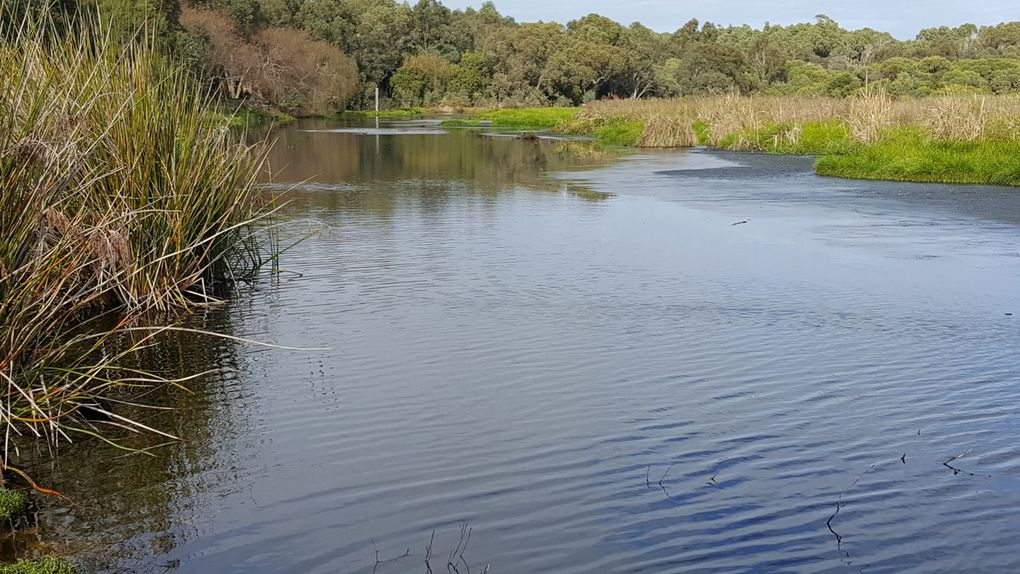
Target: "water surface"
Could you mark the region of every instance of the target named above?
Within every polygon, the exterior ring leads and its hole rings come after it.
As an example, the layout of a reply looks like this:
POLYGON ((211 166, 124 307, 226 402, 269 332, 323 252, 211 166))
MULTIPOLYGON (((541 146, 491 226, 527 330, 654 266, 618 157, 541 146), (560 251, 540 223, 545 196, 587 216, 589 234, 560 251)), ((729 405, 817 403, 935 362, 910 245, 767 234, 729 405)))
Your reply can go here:
POLYGON ((272 154, 277 190, 290 188, 285 239, 313 235, 287 252, 280 274, 267 277, 226 307, 192 319, 198 325, 284 346, 329 347, 328 351, 292 352, 183 338, 168 341, 153 354, 171 370, 222 369, 193 386, 193 394, 169 393, 179 412, 151 419, 185 438, 150 457, 130 457, 97 442, 62 449, 54 465, 37 471, 79 503, 46 513, 42 535, 62 537, 80 563, 114 572, 423 572, 431 539, 433 572, 446 571, 451 550, 460 570, 503 572, 1009 572, 1020 568, 1015 542, 1020 538, 1020 360, 1020 196, 1008 189, 844 181, 815 177, 806 160, 695 151, 608 155, 583 143, 486 138, 471 129, 438 135, 435 125, 385 122, 379 128, 316 123, 284 129, 272 154), (460 533, 463 523, 472 531, 465 551, 460 533))

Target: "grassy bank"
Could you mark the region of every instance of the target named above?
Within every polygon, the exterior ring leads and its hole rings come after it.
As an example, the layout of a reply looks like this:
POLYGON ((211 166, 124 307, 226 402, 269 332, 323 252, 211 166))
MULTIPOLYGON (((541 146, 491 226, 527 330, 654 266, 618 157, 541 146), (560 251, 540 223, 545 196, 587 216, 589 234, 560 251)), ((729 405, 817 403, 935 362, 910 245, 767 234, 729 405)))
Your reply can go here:
POLYGON ((443 127, 479 127, 484 126, 514 130, 533 131, 549 131, 558 133, 590 136, 607 145, 632 146, 636 144, 644 128, 643 122, 626 118, 595 118, 583 117, 583 108, 537 108, 484 110, 473 113, 470 118, 443 121, 443 127))
POLYGON ((414 117, 424 115, 425 111, 420 108, 400 108, 402 109, 382 110, 377 112, 373 111, 346 111, 338 113, 334 115, 334 119, 351 118, 403 118, 414 117))
MULTIPOLYGON (((34 485, 18 467, 17 444, 36 439, 59 441, 88 436, 106 439, 111 428, 158 434, 158 430, 118 415, 119 405, 156 386, 183 382, 134 364, 133 356, 150 344, 160 329, 146 327, 143 318, 156 311, 165 316, 210 303, 233 282, 251 275, 271 255, 257 238, 258 224, 268 208, 256 183, 268 149, 264 143, 249 146, 208 119, 218 106, 187 72, 151 49, 145 40, 129 46, 116 45, 85 15, 65 33, 41 23, 26 24, 0 42, 0 182, 0 379, 5 398, 0 417, 6 436, 0 466, 7 476, 20 475, 34 485)), ((12 3, 0 1, 1 20, 12 3)))
POLYGON ((720 149, 785 154, 819 155, 815 168, 818 174, 851 178, 927 182, 1020 185, 1020 96, 943 96, 897 102, 876 91, 848 99, 788 97, 751 97, 725 96, 642 101, 624 100, 594 102, 584 107, 565 128, 571 132, 595 135, 608 126, 633 126, 624 139, 635 137, 634 146, 657 148, 682 148, 702 145, 720 149))
POLYGON ((562 108, 550 107, 548 108, 537 108, 478 110, 467 113, 469 117, 443 121, 442 126, 447 127, 476 127, 487 126, 517 130, 529 130, 533 131, 554 129, 569 123, 580 108, 562 108))
POLYGON ((1014 141, 980 140, 976 141, 938 140, 918 128, 900 128, 886 133, 879 139, 869 144, 855 146, 846 151, 822 155, 816 160, 815 171, 820 175, 857 179, 1020 186, 1020 142, 1014 141))

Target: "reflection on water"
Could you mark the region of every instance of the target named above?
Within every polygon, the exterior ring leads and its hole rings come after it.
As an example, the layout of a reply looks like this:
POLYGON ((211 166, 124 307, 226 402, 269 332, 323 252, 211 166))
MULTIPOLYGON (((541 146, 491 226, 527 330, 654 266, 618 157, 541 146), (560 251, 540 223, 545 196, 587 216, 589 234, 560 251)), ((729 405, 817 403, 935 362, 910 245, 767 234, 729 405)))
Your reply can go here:
POLYGON ((1014 221, 990 213, 1020 213, 1020 198, 997 191, 851 182, 814 177, 804 161, 702 152, 637 154, 615 159, 570 148, 575 142, 525 141, 460 131, 445 135, 327 133, 325 124, 284 130, 271 158, 281 187, 293 186, 285 233, 299 239, 310 221, 331 227, 287 252, 284 273, 255 287, 229 308, 197 319, 232 334, 290 346, 329 347, 317 353, 266 351, 182 338, 155 349, 153 361, 179 368, 232 367, 172 397, 181 410, 153 418, 187 439, 153 458, 116 459, 118 452, 102 444, 84 444, 63 450, 49 482, 78 498, 80 506, 46 513, 45 532, 67 534, 78 559, 122 572, 424 572, 429 541, 436 573, 458 545, 474 573, 489 563, 493 572, 900 572, 1015 571, 1020 496, 1016 349, 1020 339, 1020 243, 1014 221), (473 529, 465 551, 460 533, 465 522, 473 529), (114 464, 133 464, 131 474, 115 472, 114 464))
MULTIPOLYGON (((75 439, 76 443, 34 452, 38 461, 30 466, 31 474, 74 500, 70 509, 57 500, 42 500, 43 518, 40 529, 7 541, 15 545, 7 550, 17 555, 51 552, 74 556, 85 573, 122 562, 141 572, 152 571, 162 555, 200 535, 192 523, 206 512, 209 500, 243 488, 236 475, 237 455, 249 441, 246 410, 251 406, 251 394, 240 382, 251 375, 254 360, 231 339, 197 337, 193 334, 177 332, 160 334, 153 345, 142 349, 134 358, 149 371, 171 378, 207 373, 187 383, 187 388, 156 388, 119 396, 113 408, 118 413, 186 441, 181 443, 150 434, 142 435, 96 422, 121 449, 96 440, 75 439), (128 449, 152 451, 152 456, 132 452, 128 449), (42 544, 27 544, 34 539, 42 544)), ((183 327, 213 331, 230 336, 235 334, 232 317, 241 312, 235 305, 193 314, 184 321, 183 327)))
POLYGON ((305 181, 335 185, 341 184, 355 190, 376 191, 380 185, 419 180, 460 182, 473 191, 492 193, 522 185, 552 189, 557 183, 541 176, 545 173, 607 164, 615 154, 601 148, 592 142, 539 140, 535 141, 485 137, 485 131, 456 129, 445 132, 434 128, 436 123, 407 128, 400 122, 383 123, 381 128, 355 126, 336 128, 332 122, 304 121, 297 127, 280 132, 270 157, 275 181, 282 183, 305 181), (432 133, 446 133, 441 138, 432 133))

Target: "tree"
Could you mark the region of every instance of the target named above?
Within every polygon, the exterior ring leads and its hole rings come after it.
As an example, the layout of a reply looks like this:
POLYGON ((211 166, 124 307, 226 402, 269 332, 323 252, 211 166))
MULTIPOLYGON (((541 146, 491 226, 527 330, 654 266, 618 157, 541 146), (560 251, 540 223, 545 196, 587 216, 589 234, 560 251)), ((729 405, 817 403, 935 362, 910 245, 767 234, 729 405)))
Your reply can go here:
POLYGON ((448 92, 461 94, 469 99, 473 99, 479 94, 483 92, 491 80, 491 71, 484 54, 477 52, 468 52, 463 55, 459 63, 453 66, 448 88, 448 92))
POLYGON ((1020 22, 1010 22, 992 26, 982 27, 978 34, 979 43, 984 47, 991 49, 1001 54, 1011 48, 1020 47, 1020 22))
POLYGON ((759 88, 764 88, 777 81, 781 81, 785 78, 787 63, 786 57, 775 41, 767 34, 761 34, 754 41, 748 52, 747 63, 759 88))
POLYGON ((357 71, 355 61, 327 42, 312 40, 305 32, 290 28, 275 27, 260 30, 247 38, 231 19, 215 11, 186 8, 182 14, 182 23, 205 42, 210 74, 219 81, 228 95, 235 99, 247 98, 272 105, 290 113, 319 114, 342 109, 355 92, 357 83, 357 71))
POLYGON ((656 69, 655 62, 665 60, 666 42, 663 36, 635 22, 628 28, 624 30, 619 42, 624 54, 624 64, 621 81, 620 91, 634 99, 640 98, 654 90, 656 83, 656 69))
POLYGON ((409 37, 409 48, 414 52, 422 53, 431 52, 442 54, 453 60, 459 59, 455 38, 455 31, 451 24, 451 11, 436 0, 419 0, 411 10, 409 37))
POLYGON ((453 75, 453 68, 443 57, 435 53, 426 53, 408 56, 404 63, 394 74, 391 81, 395 94, 403 103, 411 105, 420 105, 427 102, 438 101, 445 93, 446 85, 453 75))

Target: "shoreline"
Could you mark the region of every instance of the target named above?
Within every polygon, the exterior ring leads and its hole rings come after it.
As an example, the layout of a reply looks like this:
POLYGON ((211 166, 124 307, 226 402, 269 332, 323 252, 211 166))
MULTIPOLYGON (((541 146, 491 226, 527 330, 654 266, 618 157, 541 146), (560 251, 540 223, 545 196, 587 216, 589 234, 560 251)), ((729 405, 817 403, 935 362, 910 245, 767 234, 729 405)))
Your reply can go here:
MULTIPOLYGON (((593 137, 599 144, 642 149, 688 149, 695 148, 815 157, 814 171, 817 175, 863 180, 986 185, 1020 187, 1020 142, 1011 124, 1016 121, 1012 107, 1003 111, 1003 117, 971 117, 968 106, 985 106, 984 98, 950 97, 932 102, 943 102, 948 110, 938 120, 944 133, 936 133, 919 118, 893 121, 893 115, 902 115, 883 94, 864 96, 848 104, 844 118, 838 114, 802 113, 752 109, 757 103, 751 98, 719 98, 695 101, 704 108, 714 106, 718 109, 694 110, 685 100, 599 102, 580 108, 531 108, 496 110, 471 110, 441 123, 443 127, 474 128, 488 127, 593 137), (668 109, 654 113, 634 108, 657 105, 668 109), (855 116, 869 116, 870 125, 855 116), (956 126, 969 120, 977 125, 956 126), (783 113, 799 117, 792 119, 782 117, 783 113)), ((1018 99, 1001 100, 1004 108, 1017 105, 1018 99)), ((797 100, 779 100, 777 104, 793 106, 797 100)), ((917 106, 917 101, 901 105, 917 106)))

